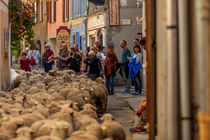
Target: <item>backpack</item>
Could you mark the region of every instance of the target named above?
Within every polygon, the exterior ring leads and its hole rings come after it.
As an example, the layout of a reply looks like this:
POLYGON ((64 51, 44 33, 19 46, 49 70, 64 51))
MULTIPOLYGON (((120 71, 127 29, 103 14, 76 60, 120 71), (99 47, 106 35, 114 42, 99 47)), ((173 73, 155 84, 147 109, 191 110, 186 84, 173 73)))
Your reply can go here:
POLYGON ((36 53, 36 50, 32 56, 32 52, 29 54, 31 54, 31 58, 29 60, 29 64, 33 66, 34 65, 36 65, 36 61, 35 61, 34 57, 36 53))

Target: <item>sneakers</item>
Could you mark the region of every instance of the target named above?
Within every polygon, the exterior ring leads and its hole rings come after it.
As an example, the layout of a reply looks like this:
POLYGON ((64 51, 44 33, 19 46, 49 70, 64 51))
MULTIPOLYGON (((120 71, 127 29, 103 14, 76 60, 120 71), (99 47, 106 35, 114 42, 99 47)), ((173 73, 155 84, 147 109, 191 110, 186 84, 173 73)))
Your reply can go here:
POLYGON ((120 93, 125 94, 129 94, 131 92, 129 91, 131 90, 127 89, 122 92, 120 93))
POLYGON ((133 93, 131 94, 133 95, 137 95, 142 94, 138 91, 137 91, 133 93))
POLYGON ((145 129, 141 129, 137 127, 133 128, 130 128, 130 133, 141 133, 145 132, 145 129))

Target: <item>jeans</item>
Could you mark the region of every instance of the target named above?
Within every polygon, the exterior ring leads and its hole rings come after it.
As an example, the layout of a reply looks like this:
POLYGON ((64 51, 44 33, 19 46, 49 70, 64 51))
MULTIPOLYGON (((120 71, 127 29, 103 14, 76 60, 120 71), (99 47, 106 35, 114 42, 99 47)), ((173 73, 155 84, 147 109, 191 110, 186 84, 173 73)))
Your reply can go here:
POLYGON ((52 71, 52 67, 53 63, 50 63, 44 62, 44 66, 45 70, 46 73, 50 71, 51 69, 52 71))
POLYGON ((108 92, 113 91, 114 91, 114 79, 115 73, 111 73, 111 75, 107 77, 106 78, 106 87, 108 91, 108 92))
POLYGON ((142 85, 140 75, 140 70, 136 75, 135 77, 134 75, 134 77, 135 91, 141 93, 142 89, 142 85))

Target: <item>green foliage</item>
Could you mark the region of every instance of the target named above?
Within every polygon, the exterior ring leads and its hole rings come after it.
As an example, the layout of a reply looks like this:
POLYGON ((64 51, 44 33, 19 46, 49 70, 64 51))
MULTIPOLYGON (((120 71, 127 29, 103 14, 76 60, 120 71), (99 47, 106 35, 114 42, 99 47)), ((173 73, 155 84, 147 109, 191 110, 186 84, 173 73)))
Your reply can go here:
POLYGON ((11 27, 11 43, 12 49, 15 49, 21 51, 22 47, 21 46, 21 42, 24 38, 25 40, 25 47, 30 47, 31 49, 35 49, 34 46, 35 48, 34 34, 33 27, 35 24, 35 16, 33 12, 33 8, 31 5, 24 3, 20 0, 11 0, 9 4, 10 19, 11 27))

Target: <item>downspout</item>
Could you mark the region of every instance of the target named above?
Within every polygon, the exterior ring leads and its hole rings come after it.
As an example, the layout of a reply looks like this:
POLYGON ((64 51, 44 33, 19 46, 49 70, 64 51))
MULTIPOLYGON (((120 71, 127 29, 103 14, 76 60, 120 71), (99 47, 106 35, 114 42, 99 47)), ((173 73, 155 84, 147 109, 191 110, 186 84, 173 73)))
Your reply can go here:
POLYGON ((198 92, 200 99, 198 117, 199 121, 200 137, 201 140, 209 140, 210 138, 210 132, 209 134, 210 126, 210 81, 209 77, 210 75, 210 62, 209 57, 210 59, 210 45, 209 41, 210 35, 210 29, 209 25, 210 21, 210 5, 209 0, 195 0, 195 10, 196 36, 196 42, 198 65, 198 92))
POLYGON ((180 90, 180 96, 181 106, 180 104, 181 110, 181 134, 182 140, 191 140, 191 117, 190 104, 189 85, 189 52, 189 40, 188 19, 188 0, 178 0, 178 14, 179 38, 179 69, 180 75, 179 73, 180 86, 179 84, 180 90))
POLYGON ((168 53, 167 60, 168 58, 167 71, 167 117, 167 129, 168 131, 166 140, 177 140, 178 138, 178 119, 177 114, 178 107, 177 100, 178 96, 177 83, 177 76, 178 78, 177 69, 178 65, 177 64, 177 9, 177 4, 176 0, 167 0, 166 10, 167 16, 167 41, 168 53))
POLYGON ((12 62, 11 57, 12 59, 11 52, 11 23, 9 23, 9 47, 8 48, 9 52, 8 50, 9 56, 9 90, 12 90, 11 75, 11 64, 12 64, 11 60, 12 62))

